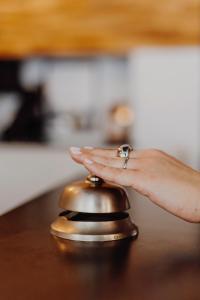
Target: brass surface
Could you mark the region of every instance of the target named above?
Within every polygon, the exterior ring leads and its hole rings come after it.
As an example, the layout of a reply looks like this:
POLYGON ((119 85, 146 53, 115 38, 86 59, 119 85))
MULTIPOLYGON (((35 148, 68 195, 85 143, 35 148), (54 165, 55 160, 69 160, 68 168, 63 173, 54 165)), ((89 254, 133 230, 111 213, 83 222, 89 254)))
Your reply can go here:
POLYGON ((138 233, 137 227, 132 222, 127 212, 124 212, 130 207, 127 195, 124 189, 120 186, 106 183, 104 180, 94 175, 90 175, 83 181, 75 182, 65 187, 60 199, 59 206, 64 209, 64 210, 51 225, 51 232, 54 236, 75 241, 92 242, 100 242, 118 240, 130 237, 136 237, 138 233))
POLYGON ((127 195, 125 191, 122 187, 117 185, 113 185, 106 183, 101 179, 99 179, 100 183, 95 183, 88 178, 84 181, 76 182, 70 185, 66 186, 62 194, 60 199, 59 206, 64 209, 76 212, 97 213, 108 213, 124 211, 128 210, 130 207, 127 195))
POLYGON ((51 233, 56 236, 66 239, 77 241, 86 241, 90 242, 101 241, 101 242, 105 241, 120 240, 129 237, 136 237, 138 232, 136 227, 131 221, 129 216, 121 220, 107 221, 102 222, 88 221, 73 221, 69 220, 64 216, 60 216, 51 224, 51 233))

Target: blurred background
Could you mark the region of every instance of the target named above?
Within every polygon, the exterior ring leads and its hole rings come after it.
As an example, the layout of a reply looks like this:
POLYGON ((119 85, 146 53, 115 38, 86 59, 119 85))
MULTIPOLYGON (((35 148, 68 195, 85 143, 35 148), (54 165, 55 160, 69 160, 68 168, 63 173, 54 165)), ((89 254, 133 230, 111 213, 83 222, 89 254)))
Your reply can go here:
POLYGON ((108 0, 81 0, 77 1, 59 0, 0 0, 0 191, 1 195, 0 214, 70 177, 76 168, 65 154, 69 146, 82 146, 82 145, 115 147, 123 143, 130 143, 136 148, 159 148, 173 155, 196 168, 200 168, 200 0, 108 0))

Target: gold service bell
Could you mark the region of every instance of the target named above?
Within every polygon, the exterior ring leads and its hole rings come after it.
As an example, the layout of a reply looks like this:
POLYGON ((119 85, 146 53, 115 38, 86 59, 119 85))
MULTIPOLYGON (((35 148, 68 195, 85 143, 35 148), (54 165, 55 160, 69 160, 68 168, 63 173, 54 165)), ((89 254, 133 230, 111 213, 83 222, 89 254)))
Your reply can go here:
POLYGON ((63 192, 60 197, 59 206, 64 210, 51 225, 51 233, 56 236, 66 239, 78 241, 99 242, 118 240, 130 237, 136 237, 138 233, 137 227, 133 224, 127 211, 130 207, 129 201, 126 192, 121 186, 107 183, 102 179, 94 175, 90 175, 83 181, 75 182, 65 187, 63 192))

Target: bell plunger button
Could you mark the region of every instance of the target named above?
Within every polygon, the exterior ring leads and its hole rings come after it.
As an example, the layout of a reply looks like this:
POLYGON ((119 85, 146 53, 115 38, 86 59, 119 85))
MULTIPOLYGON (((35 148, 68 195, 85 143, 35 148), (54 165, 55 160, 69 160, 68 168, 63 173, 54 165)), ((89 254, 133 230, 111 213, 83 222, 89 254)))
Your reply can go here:
POLYGON ((90 182, 91 183, 93 184, 91 185, 100 186, 104 183, 104 180, 101 178, 95 175, 88 175, 86 180, 90 182))

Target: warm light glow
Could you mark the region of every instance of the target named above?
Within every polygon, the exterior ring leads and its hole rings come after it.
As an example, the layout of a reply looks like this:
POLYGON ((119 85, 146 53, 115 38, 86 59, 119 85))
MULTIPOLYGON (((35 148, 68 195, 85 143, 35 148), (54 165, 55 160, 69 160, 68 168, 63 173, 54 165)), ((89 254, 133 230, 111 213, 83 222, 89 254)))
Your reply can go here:
POLYGON ((134 114, 132 110, 129 106, 125 105, 120 105, 116 107, 116 108, 112 113, 112 117, 115 123, 116 123, 121 126, 129 126, 133 123, 134 119, 134 114))

